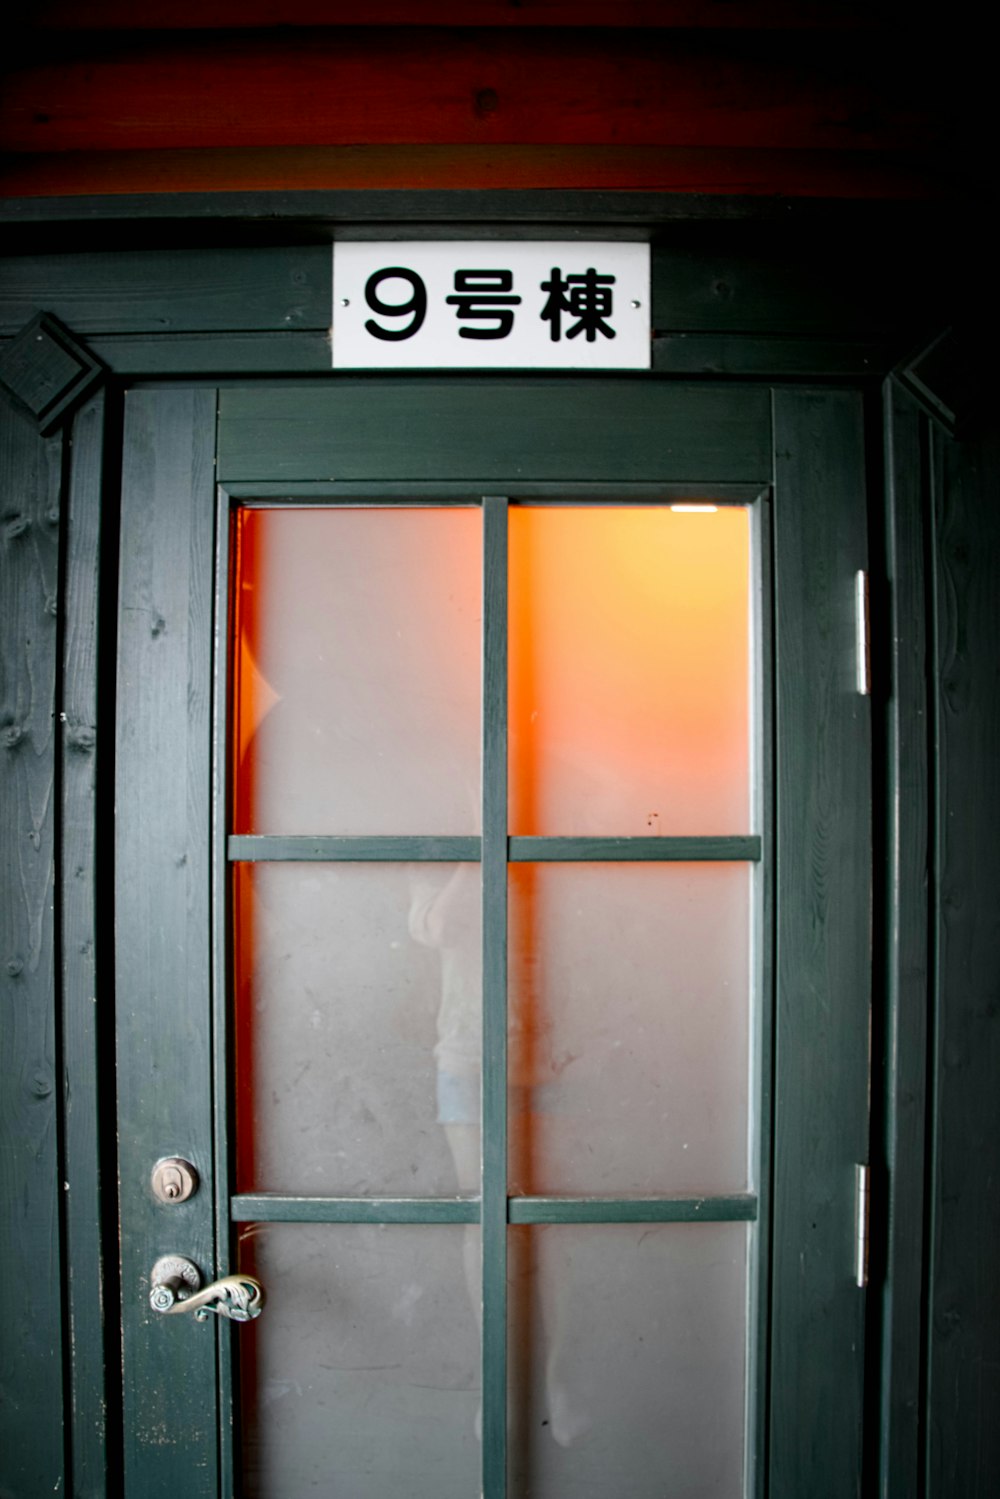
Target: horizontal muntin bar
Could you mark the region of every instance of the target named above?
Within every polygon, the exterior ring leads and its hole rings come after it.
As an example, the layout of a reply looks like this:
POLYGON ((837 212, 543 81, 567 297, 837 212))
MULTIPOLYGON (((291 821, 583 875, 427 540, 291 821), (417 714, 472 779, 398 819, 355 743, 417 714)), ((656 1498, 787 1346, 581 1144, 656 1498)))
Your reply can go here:
POLYGON ((430 861, 479 862, 481 852, 481 839, 477 836, 360 836, 230 835, 226 843, 229 861, 348 862, 413 862, 430 861))
POLYGON ((753 1194, 684 1198, 647 1197, 623 1199, 575 1197, 513 1197, 508 1202, 508 1221, 513 1224, 606 1223, 633 1223, 654 1222, 673 1223, 757 1221, 757 1197, 753 1194))
MULTIPOLYGON (((228 860, 235 862, 479 862, 482 842, 478 836, 368 836, 230 835, 227 841, 228 860)), ((709 861, 758 862, 761 858, 761 838, 754 836, 663 837, 509 837, 508 854, 509 862, 705 862, 709 861)))
POLYGON ((761 861, 761 840, 758 835, 747 836, 662 837, 656 836, 628 837, 594 837, 586 836, 536 837, 514 836, 509 839, 509 862, 677 861, 761 861))
POLYGON ((326 1223, 408 1223, 417 1224, 478 1223, 481 1219, 479 1198, 356 1198, 312 1197, 266 1193, 250 1193, 233 1196, 230 1203, 230 1219, 239 1222, 326 1223))
MULTIPOLYGON (((639 1198, 514 1196, 508 1199, 507 1221, 512 1224, 607 1223, 673 1223, 757 1221, 757 1199, 754 1193, 695 1197, 643 1197, 639 1198)), ((435 1224, 480 1222, 479 1198, 359 1198, 311 1197, 271 1193, 245 1193, 231 1198, 230 1217, 233 1222, 435 1224)))

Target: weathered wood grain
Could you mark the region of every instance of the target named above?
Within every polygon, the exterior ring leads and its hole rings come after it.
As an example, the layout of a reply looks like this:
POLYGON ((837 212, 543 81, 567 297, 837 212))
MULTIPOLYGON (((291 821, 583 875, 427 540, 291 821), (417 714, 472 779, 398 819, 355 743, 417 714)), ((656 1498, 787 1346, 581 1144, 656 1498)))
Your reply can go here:
POLYGON ((1000 1303, 996 1265, 1000 1231, 1000 883, 1000 602, 1000 522, 996 504, 1000 473, 1000 439, 995 419, 961 445, 933 432, 935 653, 933 683, 938 762, 935 802, 935 905, 937 940, 932 1078, 935 1145, 930 1185, 932 1250, 927 1358, 927 1492, 931 1499, 994 1494, 1000 1477, 1000 1303))
POLYGON ((0 101, 0 148, 7 152, 181 148, 425 144, 541 144, 909 151, 947 144, 948 118, 940 89, 923 88, 919 58, 908 54, 908 69, 889 69, 886 49, 859 45, 852 35, 798 33, 791 45, 779 35, 651 31, 565 29, 467 30, 402 26, 262 33, 245 32, 185 34, 119 35, 52 54, 13 60, 0 101))
POLYGON ((328 328, 330 320, 330 254, 327 246, 297 248, 173 250, 152 250, 115 255, 92 254, 15 257, 5 261, 0 278, 0 332, 17 333, 39 309, 53 313, 80 338, 143 331, 160 337, 211 327, 228 331, 269 330, 284 332, 328 328))
POLYGON ((860 1491, 865 1296, 854 1284, 855 1166, 868 1160, 868 1047, 871 992, 871 791, 869 702, 855 688, 854 575, 868 564, 862 404, 856 391, 777 390, 774 403, 776 596, 777 930, 775 1072, 770 1493, 774 1499, 840 1499, 860 1491))
MULTIPOLYGON (((114 258, 96 253, 12 256, 0 264, 0 336, 17 334, 41 307, 56 314, 110 367, 121 374, 265 372, 299 368, 330 370, 329 330, 334 324, 330 244, 129 251, 114 258)), ((652 248, 651 267, 655 368, 674 373, 869 373, 878 370, 872 339, 900 339, 916 294, 921 296, 927 317, 934 315, 935 295, 924 288, 917 270, 897 266, 889 245, 855 260, 814 230, 783 234, 781 256, 763 253, 754 238, 686 227, 652 248)), ((528 232, 523 224, 493 227, 496 237, 521 238, 528 232)))
POLYGON ((21 1495, 52 1494, 65 1488, 61 1281, 64 1270, 60 1225, 62 1196, 59 1129, 60 1067, 56 990, 55 847, 57 816, 57 636, 62 438, 40 439, 33 425, 0 396, 0 745, 0 881, 3 895, 0 923, 0 1283, 0 1488, 21 1495))
POLYGON ((219 478, 223 481, 349 479, 440 479, 444 452, 450 475, 491 481, 601 479, 619 482, 670 477, 675 480, 766 482, 769 476, 767 390, 753 385, 664 385, 639 378, 587 380, 483 377, 473 382, 426 375, 411 379, 340 379, 325 388, 226 389, 220 392, 219 478))
POLYGON ((72 1494, 80 1499, 101 1499, 107 1492, 107 1408, 104 1275, 103 1200, 109 1186, 102 1179, 102 1157, 111 1142, 101 1139, 101 1126, 113 1128, 113 1111, 108 1107, 114 1080, 105 1055, 114 1017, 110 979, 111 954, 105 954, 100 980, 98 970, 96 902, 109 900, 110 891, 101 878, 103 862, 98 850, 97 768, 98 622, 103 441, 105 396, 98 393, 77 413, 72 430, 71 468, 67 500, 61 713, 61 859, 62 1025, 64 1093, 67 1263, 71 1267, 66 1298, 72 1426, 72 1494))
POLYGON ((210 793, 214 390, 177 389, 130 393, 126 405, 120 590, 116 786, 116 967, 126 1490, 149 1499, 216 1499, 216 1335, 191 1318, 157 1316, 148 1303, 151 1266, 162 1253, 187 1255, 208 1279, 215 1273, 210 1041, 209 797, 210 793), (196 1195, 182 1204, 159 1205, 148 1187, 154 1161, 172 1153, 193 1161, 202 1183, 196 1195))

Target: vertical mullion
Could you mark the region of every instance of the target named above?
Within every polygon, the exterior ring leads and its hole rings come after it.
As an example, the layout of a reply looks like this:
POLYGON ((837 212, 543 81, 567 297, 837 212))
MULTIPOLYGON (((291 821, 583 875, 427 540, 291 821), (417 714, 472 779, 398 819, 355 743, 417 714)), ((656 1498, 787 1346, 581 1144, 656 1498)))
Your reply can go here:
POLYGON ((507 502, 505 497, 488 496, 483 499, 483 606, 482 877, 483 1009, 482 1106, 482 1398, 483 1402, 482 1465, 484 1499, 504 1499, 506 1488, 506 1323, 507 1179, 507 502))

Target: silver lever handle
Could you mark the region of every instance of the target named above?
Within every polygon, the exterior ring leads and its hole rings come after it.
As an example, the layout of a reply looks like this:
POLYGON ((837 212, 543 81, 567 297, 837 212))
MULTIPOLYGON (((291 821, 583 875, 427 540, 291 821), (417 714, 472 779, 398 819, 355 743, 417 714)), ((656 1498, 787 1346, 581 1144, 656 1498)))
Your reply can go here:
POLYGON ((180 1256, 165 1256, 156 1262, 151 1273, 150 1304, 154 1311, 163 1314, 193 1312, 197 1321, 206 1321, 210 1313, 239 1322, 247 1322, 260 1316, 265 1300, 264 1288, 254 1277, 243 1274, 229 1275, 202 1287, 200 1271, 192 1261, 180 1256))

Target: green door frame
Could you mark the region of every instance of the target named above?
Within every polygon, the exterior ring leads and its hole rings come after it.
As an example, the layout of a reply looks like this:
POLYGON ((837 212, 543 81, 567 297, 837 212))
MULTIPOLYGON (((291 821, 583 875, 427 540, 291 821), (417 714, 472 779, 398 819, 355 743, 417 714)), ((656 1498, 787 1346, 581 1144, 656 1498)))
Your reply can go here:
MULTIPOLYGON (((0 461, 34 535, 48 535, 57 511, 60 606, 36 548, 10 548, 6 615, 10 681, 30 675, 30 702, 58 709, 55 734, 35 747, 34 776, 59 778, 40 827, 28 781, 3 782, 10 888, 25 892, 11 907, 10 947, 31 957, 4 970, 19 1017, 0 1058, 4 1086, 15 1100, 33 1076, 28 1134, 38 1147, 9 1156, 11 1200, 24 1205, 4 1238, 0 1312, 13 1345, 36 1351, 12 1383, 0 1433, 9 1471, 27 1492, 113 1493, 119 1469, 120 1340, 116 1324, 114 1074, 108 1051, 115 1010, 109 939, 114 691, 104 667, 114 634, 114 560, 121 429, 127 390, 164 379, 187 381, 189 400, 240 375, 329 379, 329 239, 338 233, 379 237, 405 222, 408 235, 467 237, 472 222, 504 235, 576 233, 579 224, 654 241, 654 369, 660 376, 757 380, 865 392, 870 471, 884 470, 884 516, 872 512, 876 681, 876 782, 878 797, 875 957, 884 998, 873 1015, 885 1086, 875 1088, 875 1134, 874 1265, 879 1295, 870 1298, 871 1346, 866 1487, 910 1499, 929 1460, 924 1378, 932 1340, 924 1317, 935 1298, 925 1238, 928 1021, 933 994, 927 886, 933 763, 926 730, 937 661, 926 599, 940 561, 933 550, 946 487, 938 471, 952 449, 935 395, 911 353, 954 314, 948 252, 937 255, 934 272, 910 253, 915 233, 925 246, 934 221, 921 205, 689 200, 641 193, 357 193, 27 200, 0 205, 11 257, 0 261, 0 341, 12 339, 41 308, 57 315, 104 365, 105 387, 74 410, 70 402, 54 435, 35 437, 20 411, 0 400, 0 461), (64 894, 53 921, 44 917, 52 881, 64 894), (40 867, 25 885, 25 839, 40 867), (56 629, 34 629, 34 599, 56 629), (40 1091, 49 1070, 66 1085, 40 1091)), ((162 489, 172 505, 182 495, 212 456, 191 442, 162 489)), ((185 1440, 165 1408, 160 1444, 185 1440)), ((128 989, 117 992, 117 1010, 128 1027, 128 989)), ((942 595, 943 632, 954 601, 942 595)), ((134 814, 156 823, 148 800, 134 814)), ((187 729, 163 725, 182 744, 187 729)))
MULTIPOLYGON (((841 1492, 860 1483, 865 1295, 854 1286, 854 1165, 867 1160, 870 889, 858 871, 871 868, 869 707, 854 691, 853 579, 867 561, 862 402, 853 391, 686 384, 625 380, 578 381, 419 378, 297 387, 135 389, 126 400, 119 646, 118 852, 119 993, 130 995, 119 1042, 127 1490, 153 1499, 180 1491, 216 1499, 216 1360, 228 1427, 228 1327, 217 1351, 209 1329, 155 1316, 144 1303, 150 1265, 163 1253, 185 1253, 214 1275, 229 1270, 230 1220, 435 1222, 479 1219, 479 1204, 229 1196, 225 1139, 224 858, 385 857, 383 840, 226 839, 217 756, 214 807, 207 800, 225 685, 213 680, 212 641, 225 638, 212 602, 214 570, 224 581, 225 547, 214 548, 214 477, 223 485, 222 513, 241 499, 329 500, 433 493, 484 499, 487 621, 503 618, 507 500, 490 494, 510 471, 512 433, 522 464, 510 497, 552 495, 749 498, 770 487, 774 503, 777 821, 776 1075, 772 1218, 774 1272, 760 1275, 758 1369, 770 1364, 770 1391, 759 1390, 750 1493, 841 1492), (194 1160, 205 1188, 182 1206, 156 1204, 146 1186, 151 1161, 175 1152, 194 1160), (565 480, 567 454, 584 481, 565 480), (213 977, 216 994, 216 1037, 210 1037, 213 977), (217 897, 214 945, 208 897, 217 897), (343 475, 335 490, 317 475, 343 475)), ((504 769, 504 632, 486 624, 486 798, 480 855, 484 880, 484 1011, 484 1494, 501 1499, 505 1491, 504 1247, 508 1222, 754 1220, 759 1198, 622 1200, 507 1199, 505 1134, 505 922, 507 858, 759 857, 759 840, 643 840, 601 848, 592 840, 507 840, 504 769)), ((221 1493, 232 1492, 231 1457, 222 1441, 221 1493)), ((768 1205, 768 1161, 761 1161, 760 1200, 768 1205)), ((408 840, 393 856, 422 856, 408 840)))

